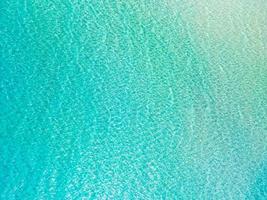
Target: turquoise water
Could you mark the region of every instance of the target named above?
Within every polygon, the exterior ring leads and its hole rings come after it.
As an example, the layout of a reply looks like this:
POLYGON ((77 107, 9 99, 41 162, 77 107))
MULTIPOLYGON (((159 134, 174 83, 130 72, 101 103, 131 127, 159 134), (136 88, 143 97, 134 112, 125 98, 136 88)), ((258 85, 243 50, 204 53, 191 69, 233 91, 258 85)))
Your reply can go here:
POLYGON ((191 0, 137 1, 87 1, 3 0, 0 4, 0 42, 1 46, 0 73, 0 199, 8 200, 55 199, 209 199, 214 200, 267 199, 267 50, 267 5, 265 0, 245 1, 234 0, 230 1, 200 0, 196 2, 191 0))

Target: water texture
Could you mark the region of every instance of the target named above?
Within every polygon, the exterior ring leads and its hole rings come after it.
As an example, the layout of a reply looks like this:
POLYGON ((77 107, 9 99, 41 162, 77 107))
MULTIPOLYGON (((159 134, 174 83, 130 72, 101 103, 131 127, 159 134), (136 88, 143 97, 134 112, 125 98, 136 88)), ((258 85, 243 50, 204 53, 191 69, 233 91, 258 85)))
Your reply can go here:
POLYGON ((165 0, 161 1, 73 0, 1 0, 0 5, 0 143, 0 199, 6 200, 95 199, 160 199, 239 200, 248 199, 262 200, 267 199, 267 2, 263 0, 227 0, 223 1, 209 0, 165 0))

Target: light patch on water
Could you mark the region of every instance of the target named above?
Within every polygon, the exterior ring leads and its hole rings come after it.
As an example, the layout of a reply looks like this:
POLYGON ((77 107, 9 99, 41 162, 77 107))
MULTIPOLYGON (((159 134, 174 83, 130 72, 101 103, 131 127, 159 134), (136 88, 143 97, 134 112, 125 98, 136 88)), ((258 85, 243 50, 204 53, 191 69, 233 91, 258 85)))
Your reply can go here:
POLYGON ((237 197, 236 195, 244 193, 249 188, 250 182, 255 178, 253 175, 264 158, 267 148, 266 143, 267 139, 266 126, 266 100, 264 97, 267 91, 266 85, 267 65, 267 45, 267 2, 262 0, 254 1, 229 0, 223 1, 210 0, 190 1, 183 1, 167 0, 166 3, 173 14, 182 17, 187 24, 188 34, 195 49, 202 57, 206 62, 205 69, 209 74, 212 91, 212 95, 215 99, 214 106, 203 107, 199 105, 188 110, 188 115, 189 133, 187 144, 181 145, 184 150, 184 155, 187 162, 192 164, 199 172, 203 172, 203 178, 210 179, 212 176, 213 182, 206 188, 213 188, 213 192, 224 191, 232 198, 237 197), (214 188, 217 183, 218 189, 214 188))

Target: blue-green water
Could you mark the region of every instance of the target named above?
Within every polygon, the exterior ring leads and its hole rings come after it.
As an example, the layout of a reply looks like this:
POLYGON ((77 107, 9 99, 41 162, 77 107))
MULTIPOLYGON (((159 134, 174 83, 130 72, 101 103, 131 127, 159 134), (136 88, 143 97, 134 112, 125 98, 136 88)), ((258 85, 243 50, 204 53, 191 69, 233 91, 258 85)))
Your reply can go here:
POLYGON ((1 47, 0 74, 0 200, 60 199, 176 199, 225 200, 254 199, 259 200, 267 198, 267 5, 265 0, 247 1, 183 0, 146 1, 84 0, 79 1, 65 0, 57 1, 33 0, 2 0, 0 16, 0 43, 1 47))

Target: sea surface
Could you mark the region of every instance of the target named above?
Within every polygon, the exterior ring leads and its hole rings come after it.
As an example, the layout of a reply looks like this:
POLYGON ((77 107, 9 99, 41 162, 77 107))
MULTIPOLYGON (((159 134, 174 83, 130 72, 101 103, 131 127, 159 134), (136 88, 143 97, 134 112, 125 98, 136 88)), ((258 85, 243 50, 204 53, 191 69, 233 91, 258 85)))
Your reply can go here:
POLYGON ((162 200, 267 200, 267 0, 197 0, 142 0, 0 0, 0 200, 101 200, 118 199, 162 200))

